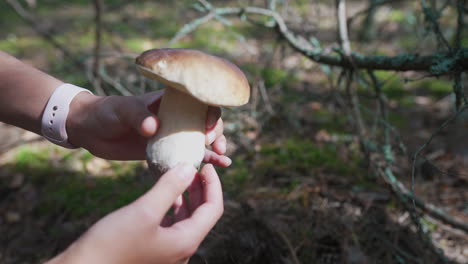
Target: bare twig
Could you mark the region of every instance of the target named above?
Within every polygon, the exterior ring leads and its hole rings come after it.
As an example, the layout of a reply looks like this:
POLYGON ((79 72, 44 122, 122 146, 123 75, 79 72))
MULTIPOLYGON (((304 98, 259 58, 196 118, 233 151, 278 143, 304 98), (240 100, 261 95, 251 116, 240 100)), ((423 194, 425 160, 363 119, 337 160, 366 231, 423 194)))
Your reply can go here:
POLYGON ((352 70, 346 72, 346 77, 345 90, 347 94, 349 100, 350 108, 352 112, 353 118, 355 120, 356 124, 356 130, 362 144, 366 143, 363 141, 366 139, 367 131, 366 127, 363 120, 359 105, 360 105, 359 100, 359 99, 354 88, 352 84, 353 80, 353 71, 352 70))
POLYGON ((402 154, 406 155, 407 153, 407 151, 406 146, 402 140, 400 133, 397 130, 389 121, 386 121, 380 118, 377 118, 380 116, 376 113, 375 113, 368 109, 363 106, 362 105, 361 109, 365 110, 367 114, 369 114, 374 115, 378 122, 382 124, 385 128, 389 130, 393 136, 395 141, 398 143, 398 146, 402 154))
POLYGON ((347 24, 350 25, 359 17, 373 11, 374 10, 380 6, 395 2, 399 0, 373 0, 370 5, 364 9, 357 12, 354 15, 347 19, 347 24))
POLYGON ((348 30, 346 16, 346 0, 337 0, 337 15, 338 25, 339 37, 342 48, 345 55, 348 59, 351 59, 351 48, 348 34, 348 30))
POLYGON ((92 75, 92 83, 95 90, 97 94, 101 95, 105 95, 104 91, 101 86, 101 81, 99 71, 100 67, 101 39, 102 20, 101 17, 102 9, 103 3, 102 5, 102 0, 93 0, 94 7, 95 11, 95 36, 94 51, 94 55, 92 75))
POLYGON ((204 0, 197 0, 201 5, 202 3, 202 5, 206 10, 210 10, 212 7, 212 6, 208 1, 204 0))
MULTIPOLYGON (((432 142, 433 138, 437 135, 446 127, 453 121, 457 119, 459 115, 465 111, 467 108, 468 110, 468 105, 465 105, 459 110, 450 118, 443 122, 441 126, 431 134, 430 138, 417 150, 413 156, 412 166, 411 179, 411 193, 414 194, 414 181, 416 170, 416 164, 419 156, 422 151, 432 142)), ((467 225, 465 231, 468 232, 468 227, 467 225)), ((415 199, 412 204, 416 203, 415 199)))
POLYGON ((101 65, 98 73, 100 78, 108 84, 110 85, 121 94, 125 96, 130 96, 134 94, 130 92, 130 91, 123 86, 120 82, 113 79, 108 75, 104 67, 104 65, 101 65))
POLYGON ((386 168, 382 166, 379 168, 379 172, 387 184, 389 184, 394 191, 401 195, 407 201, 411 201, 420 209, 432 217, 440 221, 453 227, 468 233, 468 224, 465 223, 449 215, 439 208, 429 203, 425 202, 416 196, 403 185, 394 175, 390 168, 386 168))
POLYGON ((432 29, 438 40, 441 43, 450 51, 451 47, 447 40, 443 34, 440 29, 440 24, 439 26, 438 19, 440 14, 436 13, 436 12, 433 8, 429 7, 426 1, 427 0, 420 0, 421 5, 423 9, 424 15, 427 22, 431 24, 432 28, 432 29))
POLYGON ((464 73, 462 72, 458 72, 454 74, 454 79, 453 90, 455 94, 455 98, 456 100, 455 105, 457 112, 463 104, 467 104, 468 102, 464 92, 464 80, 463 82, 464 73))
POLYGON ((61 51, 64 56, 69 60, 70 60, 72 65, 81 70, 85 68, 84 63, 74 58, 75 57, 66 47, 59 43, 51 33, 43 29, 38 26, 38 19, 24 9, 22 5, 18 1, 14 0, 8 0, 6 1, 22 19, 31 26, 32 29, 44 39, 56 48, 61 51))
POLYGON ((384 133, 384 138, 383 151, 384 157, 387 163, 391 165, 393 163, 394 159, 390 137, 390 127, 386 124, 388 124, 388 113, 386 105, 386 100, 385 96, 382 91, 382 85, 372 71, 367 71, 370 77, 375 91, 376 97, 378 103, 380 115, 383 122, 381 122, 384 133))
POLYGON ((146 80, 144 76, 140 75, 139 76, 139 93, 142 94, 146 93, 146 80))
POLYGON ((260 92, 260 94, 265 104, 265 107, 267 111, 270 115, 274 115, 275 113, 275 111, 274 111, 271 103, 267 92, 265 86, 265 84, 263 80, 259 80, 257 85, 260 92))
POLYGON ((214 14, 215 13, 211 12, 206 15, 200 18, 196 19, 189 24, 187 24, 179 30, 175 36, 170 40, 167 46, 169 47, 173 45, 173 44, 192 32, 198 27, 203 24, 208 22, 212 19, 214 18, 214 14))
POLYGON ((464 13, 463 9, 465 6, 467 1, 465 0, 457 0, 457 25, 455 37, 455 43, 454 47, 457 49, 460 49, 461 45, 462 36, 462 32, 464 28, 464 13))
POLYGON ((292 263, 295 264, 301 264, 301 262, 297 256, 296 251, 290 240, 288 238, 281 230, 282 229, 274 228, 274 225, 266 221, 263 221, 266 225, 269 230, 270 228, 270 231, 278 235, 284 243, 289 251, 290 255, 292 259, 292 263))

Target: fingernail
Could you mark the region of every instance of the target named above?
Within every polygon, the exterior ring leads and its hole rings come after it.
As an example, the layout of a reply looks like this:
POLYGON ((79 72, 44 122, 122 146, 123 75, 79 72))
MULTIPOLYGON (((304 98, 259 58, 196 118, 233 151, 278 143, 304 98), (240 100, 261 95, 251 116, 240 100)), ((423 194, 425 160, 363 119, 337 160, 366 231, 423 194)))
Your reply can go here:
POLYGON ((232 160, 228 157, 227 156, 223 156, 224 162, 225 160, 226 167, 230 166, 232 164, 232 160))
POLYGON ((223 141, 225 142, 222 142, 219 146, 220 155, 221 154, 225 154, 227 149, 226 142, 226 140, 223 141))
POLYGON ((206 135, 210 144, 216 139, 216 132, 214 131, 210 131, 210 133, 209 131, 207 135, 206 135))
POLYGON ((182 195, 179 195, 174 203, 174 206, 178 207, 182 206, 183 202, 183 198, 182 195))
POLYGON ((184 162, 177 165, 177 166, 174 173, 178 175, 180 177, 185 180, 190 179, 194 177, 197 171, 194 166, 188 163, 184 162))
POLYGON ((152 136, 154 135, 157 129, 157 122, 155 118, 156 117, 150 116, 144 119, 141 126, 142 128, 142 132, 143 136, 148 136, 146 137, 152 136))

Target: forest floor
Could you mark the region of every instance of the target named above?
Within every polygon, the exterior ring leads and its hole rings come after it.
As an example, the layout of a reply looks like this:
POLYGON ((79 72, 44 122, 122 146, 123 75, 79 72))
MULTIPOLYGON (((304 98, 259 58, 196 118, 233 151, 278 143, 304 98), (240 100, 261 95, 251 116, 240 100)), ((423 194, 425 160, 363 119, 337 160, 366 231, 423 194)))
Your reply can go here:
MULTIPOLYGON (((219 170, 225 195, 225 214, 201 246, 192 263, 438 263, 438 247, 451 263, 468 264, 468 235, 426 215, 422 216, 422 226, 430 241, 425 241, 412 223, 410 215, 382 180, 371 173, 362 155, 347 113, 337 106, 335 92, 330 86, 324 69, 317 66, 281 44, 276 44, 277 37, 265 29, 255 30, 238 21, 231 31, 220 23, 208 24, 181 41, 177 46, 203 49, 213 53, 228 56, 246 72, 252 84, 252 98, 248 105, 237 110, 224 109, 225 132, 229 142, 228 151, 234 162, 230 168, 219 170)), ((0 263, 36 263, 46 260, 66 247, 102 216, 132 201, 147 190, 153 183, 144 162, 117 162, 96 158, 84 149, 68 150, 56 147, 34 134, 0 123, 0 263)), ((411 184, 411 156, 452 113, 451 83, 449 79, 419 79, 417 73, 398 74, 378 72, 378 77, 385 81, 384 90, 389 99, 389 122, 399 130, 399 137, 406 146, 406 153, 396 150, 395 174, 408 188, 411 184), (418 79, 406 84, 405 79, 418 79)), ((418 162, 415 178, 415 194, 463 222, 468 223, 468 118, 463 116, 442 131, 422 153, 425 158, 418 162)), ((168 2, 158 6, 147 1, 137 4, 120 4, 112 12, 111 1, 106 1, 111 11, 104 17, 107 22, 105 48, 133 54, 148 48, 163 45, 183 24, 196 17, 194 11, 183 13, 184 4, 168 2), (175 26, 166 22, 171 16, 180 17, 175 26), (162 16, 150 17, 156 7, 162 16)), ((84 72, 66 69, 69 65, 59 52, 37 36, 5 5, 0 8, 12 22, 0 26, 9 26, 15 33, 0 33, 0 49, 7 51, 69 82, 88 86, 84 72), (39 48, 43 53, 32 52, 39 48)), ((78 2, 61 8, 49 6, 28 9, 42 17, 56 10, 55 14, 38 24, 47 29, 53 29, 59 40, 82 58, 91 53, 93 30, 86 26, 91 25, 92 9, 86 4, 78 2), (72 23, 65 18, 71 14, 83 15, 72 23)), ((419 48, 410 19, 412 4, 394 6, 381 11, 375 31, 382 32, 379 42, 363 49, 378 53, 393 54, 419 48)), ((322 8, 312 14, 321 22, 318 30, 313 22, 309 25, 319 40, 333 40, 333 10, 325 4, 314 3, 322 8)), ((105 61, 110 73, 131 88, 139 79, 129 62, 111 58, 105 61)), ((306 1, 299 1, 289 15, 291 28, 307 30, 308 21, 296 21, 294 17, 304 17, 312 12, 306 1)), ((364 7, 359 1, 350 1, 349 8, 351 13, 364 7)), ((365 105, 368 94, 364 87, 357 87, 365 105)))

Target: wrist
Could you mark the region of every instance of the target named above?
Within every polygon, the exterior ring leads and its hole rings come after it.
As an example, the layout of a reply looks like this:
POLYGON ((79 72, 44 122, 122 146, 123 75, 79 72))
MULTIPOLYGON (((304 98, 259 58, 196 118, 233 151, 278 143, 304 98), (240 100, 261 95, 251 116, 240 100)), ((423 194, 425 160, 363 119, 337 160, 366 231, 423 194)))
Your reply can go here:
POLYGON ((66 130, 68 135, 68 139, 69 143, 77 147, 83 147, 80 140, 87 137, 85 129, 86 128, 85 123, 89 118, 89 114, 93 111, 93 107, 96 103, 102 97, 89 93, 85 92, 81 92, 77 94, 70 104, 70 108, 66 123, 66 130))

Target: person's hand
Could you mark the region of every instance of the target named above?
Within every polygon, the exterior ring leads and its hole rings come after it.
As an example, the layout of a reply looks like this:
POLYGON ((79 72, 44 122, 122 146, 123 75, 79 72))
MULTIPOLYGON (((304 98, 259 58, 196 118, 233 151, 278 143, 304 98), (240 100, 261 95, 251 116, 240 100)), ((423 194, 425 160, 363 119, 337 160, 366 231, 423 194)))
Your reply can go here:
MULTIPOLYGON (((146 158, 145 149, 148 138, 154 135, 158 128, 158 120, 156 116, 163 91, 158 91, 139 96, 113 96, 101 97, 85 93, 78 94, 72 102, 67 120, 67 130, 70 144, 88 149, 92 154, 102 158, 117 160, 141 160, 146 158)), ((211 145, 212 150, 207 150, 203 162, 213 164, 217 166, 226 167, 231 164, 231 160, 223 155, 226 150, 226 139, 223 133, 223 125, 220 108, 209 107, 207 115, 206 145, 211 145)))
POLYGON ((170 170, 161 177, 153 188, 134 202, 106 216, 89 229, 83 236, 76 241, 66 250, 52 260, 47 264, 98 263, 126 264, 135 263, 186 263, 195 252, 202 241, 222 215, 223 211, 223 200, 221 186, 218 176, 212 165, 205 165, 198 174, 193 166, 185 164, 170 170), (182 194, 186 189, 188 193, 188 201, 183 198, 182 194), (172 215, 165 214, 171 207, 175 208, 172 215))

